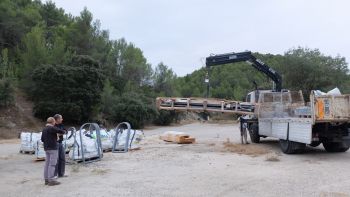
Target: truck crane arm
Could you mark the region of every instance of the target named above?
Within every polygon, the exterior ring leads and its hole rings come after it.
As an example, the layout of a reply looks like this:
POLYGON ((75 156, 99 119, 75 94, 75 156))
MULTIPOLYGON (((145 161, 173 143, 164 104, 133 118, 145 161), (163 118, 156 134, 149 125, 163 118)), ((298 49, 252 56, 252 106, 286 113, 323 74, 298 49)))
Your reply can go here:
POLYGON ((207 69, 208 69, 213 66, 246 61, 259 71, 264 73, 265 74, 274 81, 276 86, 274 90, 278 92, 282 91, 282 77, 275 70, 271 68, 266 64, 252 55, 253 54, 249 51, 245 52, 235 53, 229 53, 210 56, 206 58, 206 65, 207 69))

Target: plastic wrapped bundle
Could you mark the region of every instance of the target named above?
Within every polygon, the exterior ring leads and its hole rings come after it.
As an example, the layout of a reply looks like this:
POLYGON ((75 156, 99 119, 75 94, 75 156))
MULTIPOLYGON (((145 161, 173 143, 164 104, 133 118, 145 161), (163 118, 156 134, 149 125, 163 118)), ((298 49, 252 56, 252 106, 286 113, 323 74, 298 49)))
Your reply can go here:
POLYGON ((46 156, 44 148, 44 146, 43 142, 39 139, 35 144, 35 155, 37 159, 44 159, 46 156))
POLYGON ((20 151, 23 152, 34 152, 35 150, 35 146, 38 139, 39 141, 41 137, 41 133, 23 132, 22 132, 20 136, 21 140, 21 144, 20 151))

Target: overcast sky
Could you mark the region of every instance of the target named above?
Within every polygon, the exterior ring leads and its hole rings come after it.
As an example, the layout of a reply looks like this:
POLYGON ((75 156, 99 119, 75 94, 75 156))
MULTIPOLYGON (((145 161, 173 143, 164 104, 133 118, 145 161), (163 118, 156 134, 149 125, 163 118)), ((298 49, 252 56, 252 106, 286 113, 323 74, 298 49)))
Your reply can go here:
POLYGON ((163 62, 170 67, 180 76, 190 73, 204 65, 205 57, 213 53, 238 52, 248 50, 264 53, 281 54, 291 48, 299 46, 313 48, 319 48, 324 54, 334 56, 338 55, 345 56, 348 63, 350 59, 350 1, 346 0, 221 0, 175 0, 171 1, 161 0, 54 0, 57 6, 62 8, 73 15, 79 15, 85 6, 93 13, 95 19, 99 19, 102 24, 102 29, 109 29, 111 39, 125 38, 143 50, 145 56, 153 66, 163 62))

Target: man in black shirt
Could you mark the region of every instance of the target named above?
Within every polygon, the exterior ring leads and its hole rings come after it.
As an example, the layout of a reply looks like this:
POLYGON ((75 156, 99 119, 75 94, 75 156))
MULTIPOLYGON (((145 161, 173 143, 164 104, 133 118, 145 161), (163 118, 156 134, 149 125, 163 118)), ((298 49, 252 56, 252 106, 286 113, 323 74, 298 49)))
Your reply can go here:
MULTIPOLYGON (((59 135, 58 144, 58 160, 56 166, 55 172, 55 176, 62 177, 66 177, 65 174, 65 149, 62 143, 63 139, 63 135, 59 135)), ((58 114, 56 114, 55 116, 54 114, 55 123, 56 121, 55 127, 66 131, 63 124, 62 125, 63 119, 62 115, 58 114)))
POLYGON ((56 181, 54 177, 55 168, 57 163, 58 151, 57 135, 59 134, 63 134, 66 132, 56 127, 54 127, 55 123, 55 119, 52 117, 47 118, 47 123, 45 127, 42 132, 41 141, 43 142, 46 155, 45 162, 44 174, 45 184, 51 186, 58 185, 61 183, 57 181, 56 181))

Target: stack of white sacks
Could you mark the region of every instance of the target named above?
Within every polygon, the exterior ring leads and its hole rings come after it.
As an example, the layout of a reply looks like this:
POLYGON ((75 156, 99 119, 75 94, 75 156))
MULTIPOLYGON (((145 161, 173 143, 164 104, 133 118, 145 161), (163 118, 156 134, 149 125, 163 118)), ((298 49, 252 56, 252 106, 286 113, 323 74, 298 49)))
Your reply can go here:
MULTIPOLYGON (((79 131, 76 132, 76 139, 74 143, 74 135, 69 135, 71 134, 64 135, 64 139, 63 144, 66 148, 66 152, 69 152, 69 158, 75 160, 81 160, 82 158, 81 147, 83 147, 84 155, 85 159, 95 158, 99 156, 98 153, 98 146, 96 138, 96 131, 91 131, 82 130, 82 137, 83 145, 81 145, 79 131)), ((20 150, 22 151, 35 152, 36 157, 41 159, 45 158, 45 153, 42 141, 41 140, 41 133, 23 132, 21 134, 21 145, 20 150)), ((107 131, 105 128, 100 130, 101 143, 102 145, 101 150, 108 150, 112 149, 114 139, 116 132, 114 129, 107 131)), ((129 149, 136 149, 140 147, 140 142, 144 137, 144 133, 139 130, 134 130, 130 129, 130 136, 128 144, 129 149)), ((122 150, 124 149, 127 136, 127 129, 118 134, 118 142, 116 145, 116 150, 122 150)))
POLYGON ((20 136, 21 140, 21 144, 20 151, 23 152, 34 152, 35 150, 36 142, 41 139, 41 133, 26 132, 22 132, 20 136))
POLYGON ((46 156, 44 149, 44 146, 42 141, 41 140, 40 138, 39 140, 37 140, 35 147, 35 155, 37 158, 38 159, 44 159, 46 156))

